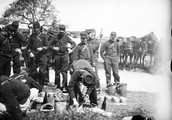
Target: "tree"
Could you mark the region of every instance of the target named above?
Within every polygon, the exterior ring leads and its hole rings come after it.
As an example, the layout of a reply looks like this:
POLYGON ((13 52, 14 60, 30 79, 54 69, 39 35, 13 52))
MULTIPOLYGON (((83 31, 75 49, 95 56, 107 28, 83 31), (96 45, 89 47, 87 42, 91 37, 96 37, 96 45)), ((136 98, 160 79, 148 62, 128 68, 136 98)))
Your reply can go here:
POLYGON ((54 5, 52 5, 52 0, 17 0, 15 1, 9 5, 10 7, 6 9, 3 15, 3 19, 1 19, 2 22, 4 18, 5 19, 12 20, 17 20, 21 22, 19 23, 25 24, 29 24, 33 22, 33 21, 37 21, 41 22, 46 26, 51 26, 54 21, 58 23, 59 22, 61 21, 57 19, 57 17, 58 11, 56 9, 54 5))

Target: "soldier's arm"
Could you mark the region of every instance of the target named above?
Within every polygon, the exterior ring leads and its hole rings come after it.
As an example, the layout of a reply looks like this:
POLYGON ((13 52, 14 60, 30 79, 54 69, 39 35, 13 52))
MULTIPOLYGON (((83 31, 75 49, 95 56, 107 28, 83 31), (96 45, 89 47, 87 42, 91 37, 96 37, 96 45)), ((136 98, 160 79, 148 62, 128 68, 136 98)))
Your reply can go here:
POLYGON ((28 43, 27 39, 25 39, 25 38, 21 33, 17 31, 15 35, 13 36, 17 38, 16 39, 20 41, 22 46, 26 46, 28 43))
POLYGON ((89 45, 90 49, 90 55, 91 59, 90 57, 91 63, 92 67, 94 63, 94 61, 93 48, 90 46, 89 45))
POLYGON ((68 43, 72 44, 71 45, 71 49, 73 49, 76 45, 76 43, 68 36, 67 35, 68 39, 68 43))
POLYGON ((106 47, 106 43, 103 43, 102 47, 101 45, 100 56, 103 58, 101 59, 105 59, 104 54, 106 47))
POLYGON ((48 41, 48 46, 51 47, 55 41, 57 36, 58 35, 53 35, 53 36, 49 42, 48 41))
POLYGON ((71 57, 72 61, 73 62, 77 60, 78 60, 79 53, 80 49, 80 47, 81 46, 77 45, 72 52, 72 53, 71 57))
POLYGON ((81 76, 81 74, 79 70, 78 70, 73 73, 69 82, 68 89, 69 94, 71 98, 71 99, 76 98, 74 91, 76 85, 78 81, 81 76))

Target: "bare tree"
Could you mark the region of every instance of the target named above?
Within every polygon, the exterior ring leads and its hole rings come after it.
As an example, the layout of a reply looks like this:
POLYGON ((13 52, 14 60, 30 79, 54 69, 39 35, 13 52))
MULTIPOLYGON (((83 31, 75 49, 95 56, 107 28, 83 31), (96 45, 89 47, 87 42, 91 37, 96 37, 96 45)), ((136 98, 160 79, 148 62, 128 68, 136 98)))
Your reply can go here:
POLYGON ((12 3, 8 5, 11 7, 8 7, 5 11, 3 15, 3 18, 0 19, 1 21, 1 23, 6 20, 10 21, 11 20, 17 20, 21 22, 19 23, 25 24, 29 24, 33 22, 33 21, 37 21, 41 22, 46 26, 51 26, 53 22, 60 22, 57 17, 58 17, 58 13, 59 13, 56 9, 54 5, 52 5, 52 0, 17 0, 12 3))

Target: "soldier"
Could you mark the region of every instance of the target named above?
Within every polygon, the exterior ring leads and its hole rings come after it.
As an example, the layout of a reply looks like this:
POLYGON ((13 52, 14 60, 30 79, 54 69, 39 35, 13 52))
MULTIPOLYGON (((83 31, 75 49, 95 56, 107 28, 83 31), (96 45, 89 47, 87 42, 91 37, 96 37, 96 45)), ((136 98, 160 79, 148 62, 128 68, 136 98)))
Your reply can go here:
POLYGON ((100 90, 100 80, 98 74, 98 64, 99 50, 100 41, 97 39, 96 38, 96 33, 95 29, 87 29, 88 35, 89 36, 88 41, 87 41, 90 46, 91 46, 93 51, 93 55, 94 61, 93 66, 95 69, 94 70, 97 77, 98 78, 97 81, 96 88, 97 86, 97 91, 100 90))
POLYGON ((88 101, 85 99, 89 98, 90 102, 90 103, 92 106, 96 106, 98 105, 97 101, 96 84, 96 76, 92 67, 88 61, 83 59, 79 59, 81 60, 77 60, 72 64, 73 72, 70 81, 69 80, 68 90, 70 97, 70 103, 68 104, 72 105, 72 104, 76 107, 80 106, 78 102, 84 102, 88 101), (80 89, 84 87, 85 86, 86 88, 86 90, 85 93, 83 89, 80 89), (79 101, 77 101, 78 99, 78 94, 79 96, 79 101), (84 99, 87 101, 82 101, 84 99))
POLYGON ((30 95, 30 88, 26 85, 19 81, 14 79, 8 80, 10 79, 6 76, 1 76, 0 79, 0 102, 5 105, 6 109, 4 112, 8 113, 13 119, 14 120, 22 120, 22 111, 24 112, 29 107, 30 103, 29 97, 30 95))
POLYGON ((7 32, 4 30, 3 29, 0 33, 0 62, 1 60, 0 65, 0 76, 4 75, 6 76, 10 76, 11 68, 11 63, 10 65, 11 57, 11 53, 10 49, 9 40, 7 36, 8 36, 7 32))
POLYGON ((13 63, 13 73, 15 74, 19 74, 20 72, 21 64, 20 59, 21 53, 22 55, 21 48, 22 46, 27 44, 27 40, 22 36, 20 32, 18 32, 19 21, 18 23, 18 21, 14 21, 13 23, 6 26, 6 29, 8 33, 9 42, 11 50, 12 56, 11 55, 11 60, 13 63))
POLYGON ((116 36, 116 32, 111 32, 110 37, 110 39, 109 40, 104 42, 101 48, 100 53, 101 56, 104 61, 104 65, 106 78, 107 88, 111 83, 111 69, 112 69, 114 80, 114 81, 116 84, 120 82, 120 77, 118 73, 119 56, 120 55, 119 51, 119 47, 117 41, 115 40, 116 36))
POLYGON ((35 21, 37 22, 33 22, 33 32, 29 38, 29 43, 28 47, 30 54, 29 67, 30 71, 30 75, 34 80, 38 81, 40 85, 44 86, 44 81, 46 77, 47 72, 48 72, 46 68, 47 68, 47 64, 48 60, 47 55, 48 42, 47 35, 46 35, 43 33, 41 33, 41 27, 39 23, 39 22, 35 21))
POLYGON ((91 46, 87 43, 88 37, 88 36, 87 32, 84 31, 80 33, 81 41, 74 49, 72 52, 72 59, 71 57, 72 61, 73 62, 79 59, 84 59, 88 61, 91 65, 92 67, 94 62, 93 55, 93 51, 91 46))
POLYGON ((67 73, 69 62, 69 53, 70 49, 73 49, 76 45, 77 44, 73 41, 71 39, 66 33, 65 28, 66 30, 65 25, 59 25, 59 32, 53 36, 49 43, 49 45, 53 50, 53 52, 55 60, 55 86, 56 84, 58 89, 59 87, 62 91, 63 90, 67 88, 67 73), (61 73, 63 77, 63 81, 61 86, 60 84, 60 73, 61 73), (68 47, 68 43, 71 44, 71 47, 68 47))

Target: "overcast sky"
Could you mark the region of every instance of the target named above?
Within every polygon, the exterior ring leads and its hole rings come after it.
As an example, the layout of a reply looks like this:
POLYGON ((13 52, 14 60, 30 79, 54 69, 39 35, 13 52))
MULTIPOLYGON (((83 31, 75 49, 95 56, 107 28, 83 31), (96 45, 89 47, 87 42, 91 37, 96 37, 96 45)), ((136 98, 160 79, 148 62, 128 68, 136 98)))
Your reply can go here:
MULTIPOLYGON (((80 31, 91 28, 95 28, 98 36, 102 27, 104 36, 109 36, 110 32, 112 31, 116 31, 118 35, 126 37, 129 36, 133 36, 140 37, 144 35, 150 33, 148 32, 153 31, 158 38, 158 39, 165 38, 169 35, 169 29, 171 28, 170 21, 170 0, 53 0, 53 3, 60 12, 59 15, 60 20, 61 18, 61 23, 69 25, 68 31, 69 30, 80 31)), ((4 8, 8 6, 8 4, 12 2, 14 0, 0 0, 0 1, 4 1, 0 4, 1 11, 0 9, 0 13, 1 15, 4 10, 4 8)))

